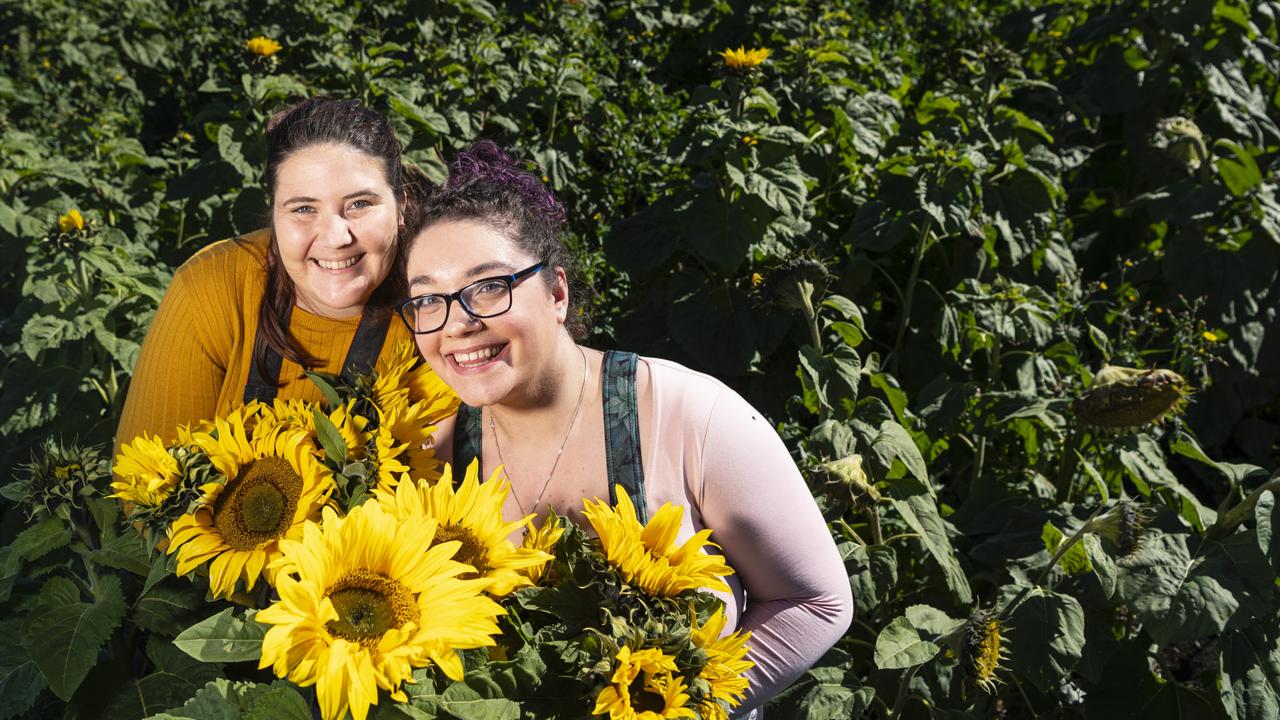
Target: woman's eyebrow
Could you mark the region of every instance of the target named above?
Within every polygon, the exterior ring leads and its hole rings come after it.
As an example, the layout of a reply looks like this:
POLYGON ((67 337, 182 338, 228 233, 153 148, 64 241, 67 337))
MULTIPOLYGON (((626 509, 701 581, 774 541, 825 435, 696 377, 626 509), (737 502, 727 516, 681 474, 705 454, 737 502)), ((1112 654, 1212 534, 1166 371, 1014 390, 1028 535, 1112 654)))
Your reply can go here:
MULTIPOLYGON (((371 188, 364 189, 349 193, 343 196, 342 200, 349 200, 357 197, 368 196, 380 196, 378 192, 371 188)), ((283 201, 281 205, 287 205, 295 203, 314 203, 319 202, 318 198, 306 196, 296 196, 283 201)))

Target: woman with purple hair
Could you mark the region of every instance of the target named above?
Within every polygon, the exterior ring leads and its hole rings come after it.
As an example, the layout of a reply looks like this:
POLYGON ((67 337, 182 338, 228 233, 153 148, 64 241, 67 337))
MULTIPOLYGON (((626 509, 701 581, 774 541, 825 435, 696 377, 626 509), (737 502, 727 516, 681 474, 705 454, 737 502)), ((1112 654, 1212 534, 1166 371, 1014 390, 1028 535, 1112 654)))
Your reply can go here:
POLYGON ((843 563, 806 484, 769 421, 720 381, 669 361, 613 351, 601 352, 577 344, 584 334, 572 264, 559 239, 565 210, 536 176, 523 171, 498 145, 484 140, 455 159, 446 185, 423 202, 422 211, 405 233, 404 262, 410 298, 399 308, 426 361, 458 394, 465 405, 436 435, 439 454, 459 468, 479 458, 483 478, 502 465, 511 484, 505 515, 512 519, 554 508, 581 522, 583 498, 615 498, 615 491, 626 491, 642 520, 667 501, 688 508, 677 543, 708 527, 736 573, 728 578, 726 633, 736 627, 752 632, 748 689, 739 717, 759 716, 755 709, 794 680, 842 636, 852 619, 852 598, 843 563))

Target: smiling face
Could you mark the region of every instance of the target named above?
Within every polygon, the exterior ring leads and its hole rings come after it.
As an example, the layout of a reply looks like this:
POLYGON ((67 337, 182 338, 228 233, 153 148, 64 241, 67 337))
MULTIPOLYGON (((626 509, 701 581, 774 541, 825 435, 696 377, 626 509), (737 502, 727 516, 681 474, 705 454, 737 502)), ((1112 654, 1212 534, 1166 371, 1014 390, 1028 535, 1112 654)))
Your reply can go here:
POLYGON ((342 144, 317 144, 298 149, 278 166, 272 211, 272 224, 283 267, 294 284, 296 305, 314 314, 335 318, 359 316, 366 301, 387 276, 394 262, 396 235, 401 215, 395 196, 387 180, 381 159, 342 144))
MULTIPOLYGON (((454 300, 444 327, 440 331, 415 336, 422 356, 464 402, 474 407, 498 403, 513 405, 535 402, 546 386, 559 376, 557 359, 566 346, 573 347, 564 325, 568 304, 566 279, 562 268, 548 267, 513 286, 511 309, 502 315, 481 319, 470 318, 454 300)), ((425 228, 413 242, 405 260, 410 294, 453 293, 478 279, 515 273, 540 262, 491 226, 473 220, 442 221, 425 228)))

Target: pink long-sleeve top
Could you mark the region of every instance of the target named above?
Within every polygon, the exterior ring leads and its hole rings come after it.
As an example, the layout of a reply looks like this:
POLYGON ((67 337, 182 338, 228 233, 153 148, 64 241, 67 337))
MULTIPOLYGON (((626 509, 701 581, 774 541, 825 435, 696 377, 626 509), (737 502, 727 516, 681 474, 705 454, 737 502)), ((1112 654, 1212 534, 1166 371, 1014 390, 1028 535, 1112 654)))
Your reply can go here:
POLYGON ((677 542, 708 526, 737 575, 727 577, 732 593, 724 598, 730 623, 753 633, 748 656, 756 665, 748 672, 749 690, 739 712, 755 707, 785 688, 817 660, 845 633, 852 619, 853 604, 847 574, 830 533, 801 474, 771 424, 735 392, 714 378, 666 360, 641 358, 649 373, 649 392, 639 385, 639 415, 646 501, 651 516, 666 501, 689 508, 677 542))

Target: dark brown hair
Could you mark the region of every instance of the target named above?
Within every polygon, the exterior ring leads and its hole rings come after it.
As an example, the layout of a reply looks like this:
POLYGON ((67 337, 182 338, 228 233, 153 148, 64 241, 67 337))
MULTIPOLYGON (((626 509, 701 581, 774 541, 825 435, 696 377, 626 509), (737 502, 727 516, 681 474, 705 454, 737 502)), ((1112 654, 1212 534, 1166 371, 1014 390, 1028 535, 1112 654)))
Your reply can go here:
MULTIPOLYGON (((400 144, 385 117, 355 101, 322 96, 315 96, 278 111, 268 121, 266 127, 266 159, 264 177, 270 207, 274 207, 277 174, 281 164, 299 150, 319 144, 337 144, 347 146, 382 161, 384 174, 406 223, 412 212, 413 198, 422 195, 422 191, 406 192, 406 181, 417 182, 418 175, 405 169, 402 164, 400 144)), ((295 303, 295 287, 282 263, 273 227, 267 257, 267 279, 259 317, 258 331, 267 345, 284 357, 304 367, 315 363, 288 333, 287 323, 282 320, 295 303)), ((390 312, 395 302, 405 294, 403 274, 392 271, 366 302, 365 312, 390 312)), ((265 352, 253 359, 266 376, 265 352)))
POLYGON ((420 207, 412 219, 406 219, 405 244, 400 255, 402 278, 407 274, 402 270, 410 248, 420 233, 434 224, 447 221, 470 220, 482 223, 501 233, 516 245, 551 268, 558 267, 564 269, 569 285, 569 304, 565 326, 575 340, 582 340, 587 334, 588 320, 582 309, 586 304, 586 288, 577 278, 561 239, 561 233, 566 221, 564 208, 539 177, 526 170, 492 140, 481 140, 453 159, 446 184, 419 200, 420 207))

